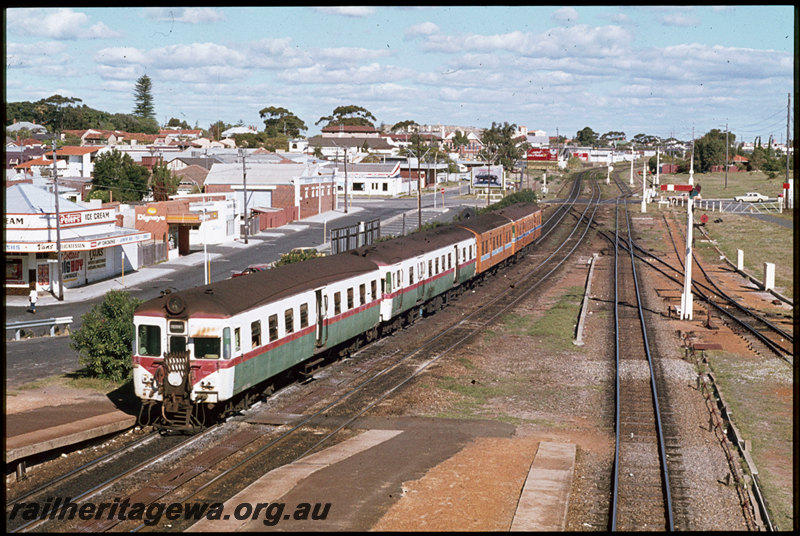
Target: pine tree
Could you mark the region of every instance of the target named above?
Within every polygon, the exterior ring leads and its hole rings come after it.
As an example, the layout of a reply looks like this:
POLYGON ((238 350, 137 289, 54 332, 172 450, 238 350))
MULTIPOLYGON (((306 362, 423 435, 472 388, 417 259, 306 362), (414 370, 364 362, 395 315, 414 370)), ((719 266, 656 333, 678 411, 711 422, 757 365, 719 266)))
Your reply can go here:
POLYGON ((143 75, 137 80, 134 93, 135 105, 133 115, 144 118, 155 119, 155 114, 152 93, 152 83, 150 78, 147 75, 143 75))

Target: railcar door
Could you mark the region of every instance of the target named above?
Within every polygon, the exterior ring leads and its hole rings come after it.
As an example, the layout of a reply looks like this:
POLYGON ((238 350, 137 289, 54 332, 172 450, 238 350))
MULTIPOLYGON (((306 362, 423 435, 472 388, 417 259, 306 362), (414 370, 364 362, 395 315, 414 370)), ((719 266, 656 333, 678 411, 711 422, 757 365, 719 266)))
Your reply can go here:
POLYGON ((454 278, 453 285, 458 286, 460 282, 460 275, 459 250, 458 245, 455 245, 453 253, 454 265, 454 278))
POLYGON ((325 321, 327 317, 328 299, 327 295, 324 294, 323 289, 316 289, 316 320, 317 324, 316 335, 316 343, 317 347, 324 346, 327 340, 328 333, 328 329, 325 321))

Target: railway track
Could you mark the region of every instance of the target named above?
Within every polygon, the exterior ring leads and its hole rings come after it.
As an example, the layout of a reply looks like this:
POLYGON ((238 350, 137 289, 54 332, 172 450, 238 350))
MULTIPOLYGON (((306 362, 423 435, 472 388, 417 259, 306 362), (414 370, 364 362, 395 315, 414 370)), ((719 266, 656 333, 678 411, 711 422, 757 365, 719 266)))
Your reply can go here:
MULTIPOLYGON (((407 352, 385 349, 387 338, 377 341, 351 357, 344 370, 350 370, 350 380, 337 376, 333 389, 315 381, 297 388, 305 390, 317 388, 316 405, 304 396, 307 411, 299 422, 283 427, 257 423, 258 418, 246 417, 227 438, 193 456, 188 452, 173 458, 184 458, 166 474, 150 478, 143 484, 136 484, 133 491, 126 493, 129 501, 141 501, 148 505, 155 502, 223 501, 255 478, 278 466, 300 459, 323 446, 335 443, 349 424, 388 397, 454 348, 468 341, 499 316, 528 295, 571 256, 590 230, 599 199, 599 187, 592 183, 592 198, 560 247, 540 262, 532 255, 523 261, 524 275, 516 278, 499 294, 419 347, 407 352), (323 435, 315 428, 326 417, 335 417, 336 427, 323 435)), ((145 525, 127 521, 101 519, 73 525, 69 529, 90 532, 113 530, 141 530, 145 525)), ((537 245, 555 230, 577 200, 581 190, 581 181, 576 181, 570 200, 549 219, 554 222, 543 234, 537 245)), ((115 482, 120 488, 128 473, 114 482, 108 482, 103 489, 110 489, 115 482)), ((173 530, 187 528, 173 523, 173 530)), ((45 524, 44 531, 55 525, 45 524)))
MULTIPOLYGON (((754 351, 763 356, 774 355, 792 364, 793 360, 793 334, 786 331, 779 326, 767 319, 765 315, 757 313, 743 306, 733 297, 727 293, 711 278, 703 265, 693 252, 694 266, 699 269, 702 281, 693 278, 692 284, 694 293, 705 302, 708 307, 714 308, 721 317, 725 319, 733 331, 745 339, 754 351)), ((685 244, 685 235, 682 231, 673 229, 674 225, 664 216, 672 245, 683 272, 684 262, 681 257, 675 235, 681 234, 685 244)))
POLYGON ((615 381, 615 449, 612 502, 609 528, 613 531, 674 530, 670 479, 655 369, 648 339, 642 300, 636 268, 636 259, 631 249, 626 255, 620 255, 619 234, 624 232, 629 243, 633 242, 630 218, 625 202, 621 208, 618 200, 615 209, 614 285, 615 351, 616 376, 615 381))

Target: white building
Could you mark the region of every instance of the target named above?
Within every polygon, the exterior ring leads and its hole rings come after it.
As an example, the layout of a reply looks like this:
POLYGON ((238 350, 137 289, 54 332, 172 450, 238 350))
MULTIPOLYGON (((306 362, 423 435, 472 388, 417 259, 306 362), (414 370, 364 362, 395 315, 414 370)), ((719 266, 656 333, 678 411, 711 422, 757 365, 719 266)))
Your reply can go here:
POLYGON ((401 161, 385 163, 369 163, 347 164, 341 163, 336 166, 336 177, 337 191, 343 194, 345 190, 345 182, 347 182, 347 195, 356 195, 394 197, 408 193, 409 186, 404 179, 401 175, 401 161))
MULTIPOLYGON (((123 270, 139 269, 138 243, 150 239, 150 233, 117 226, 116 212, 113 208, 88 207, 59 198, 60 240, 62 263, 62 279, 65 288, 75 287, 120 274, 123 270)), ((56 215, 54 195, 46 190, 27 184, 18 184, 6 189, 5 223, 6 231, 5 252, 6 274, 6 293, 26 293, 34 281, 38 290, 58 292, 57 264, 58 260, 56 215)))

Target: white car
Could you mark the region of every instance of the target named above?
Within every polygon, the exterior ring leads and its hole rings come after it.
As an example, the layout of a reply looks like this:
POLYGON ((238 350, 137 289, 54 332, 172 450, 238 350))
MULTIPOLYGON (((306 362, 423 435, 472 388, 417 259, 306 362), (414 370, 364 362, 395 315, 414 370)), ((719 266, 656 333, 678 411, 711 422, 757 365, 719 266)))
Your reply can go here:
POLYGON ((759 203, 763 201, 767 201, 768 197, 757 192, 748 192, 746 194, 734 197, 734 200, 738 202, 757 202, 759 203))

